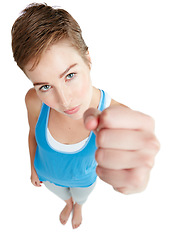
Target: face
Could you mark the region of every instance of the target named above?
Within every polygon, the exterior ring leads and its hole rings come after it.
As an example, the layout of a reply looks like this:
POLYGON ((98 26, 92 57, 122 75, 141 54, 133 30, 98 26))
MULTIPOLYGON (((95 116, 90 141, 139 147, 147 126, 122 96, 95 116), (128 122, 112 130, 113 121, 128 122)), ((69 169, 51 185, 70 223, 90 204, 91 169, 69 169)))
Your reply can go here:
MULTIPOLYGON (((92 98, 92 86, 90 78, 90 68, 86 62, 84 61, 75 48, 71 46, 68 40, 62 40, 55 44, 42 54, 40 61, 34 70, 29 70, 32 68, 33 62, 29 62, 24 68, 25 72, 28 77, 32 82, 38 95, 42 102, 58 112, 63 114, 74 119, 79 119, 83 117, 83 113, 87 110, 91 102, 92 98)), ((87 58, 89 57, 87 53, 87 58)))

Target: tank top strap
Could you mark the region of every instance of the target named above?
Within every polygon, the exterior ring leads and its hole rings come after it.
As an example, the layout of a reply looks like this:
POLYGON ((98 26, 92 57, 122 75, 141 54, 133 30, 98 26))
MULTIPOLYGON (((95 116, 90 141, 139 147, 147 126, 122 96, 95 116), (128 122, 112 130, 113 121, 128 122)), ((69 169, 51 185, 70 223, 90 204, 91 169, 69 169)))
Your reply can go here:
POLYGON ((101 90, 100 89, 101 93, 101 96, 99 105, 98 110, 102 111, 107 107, 107 103, 108 95, 105 91, 101 90))

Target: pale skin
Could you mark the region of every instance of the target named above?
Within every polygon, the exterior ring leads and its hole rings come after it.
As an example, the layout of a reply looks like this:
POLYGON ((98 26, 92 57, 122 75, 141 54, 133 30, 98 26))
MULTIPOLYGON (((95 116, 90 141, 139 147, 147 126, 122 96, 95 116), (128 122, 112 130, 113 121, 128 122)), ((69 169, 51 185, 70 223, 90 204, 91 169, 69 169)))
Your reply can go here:
MULTIPOLYGON (((125 194, 137 193, 143 191, 147 186, 151 170, 154 164, 154 160, 156 155, 159 150, 159 143, 154 133, 154 120, 149 116, 139 112, 134 111, 112 99, 110 107, 101 112, 97 110, 100 98, 100 91, 92 86, 90 75, 91 64, 84 61, 84 59, 79 55, 78 51, 69 44, 68 40, 62 40, 58 43, 53 45, 42 55, 39 63, 34 70, 30 70, 33 64, 33 59, 25 66, 24 71, 35 87, 30 89, 26 95, 25 99, 28 113, 28 119, 30 128, 29 135, 29 145, 31 164, 31 181, 34 186, 40 187, 41 183, 34 168, 34 158, 37 144, 35 138, 35 128, 43 101, 46 104, 51 107, 49 118, 48 127, 53 137, 58 141, 65 144, 73 144, 81 141, 89 136, 90 131, 94 131, 96 135, 97 150, 95 155, 98 166, 96 171, 100 179, 113 186, 115 190, 125 194), (66 111, 78 106, 78 112, 71 114, 66 111), (58 126, 61 121, 61 127, 58 126)), ((60 215, 60 222, 65 225, 73 209, 72 225, 73 229, 79 227, 82 221, 82 206, 77 204, 73 205, 73 199, 68 199, 66 205, 60 215)), ((87 51, 86 56, 90 63, 89 53, 87 51)))

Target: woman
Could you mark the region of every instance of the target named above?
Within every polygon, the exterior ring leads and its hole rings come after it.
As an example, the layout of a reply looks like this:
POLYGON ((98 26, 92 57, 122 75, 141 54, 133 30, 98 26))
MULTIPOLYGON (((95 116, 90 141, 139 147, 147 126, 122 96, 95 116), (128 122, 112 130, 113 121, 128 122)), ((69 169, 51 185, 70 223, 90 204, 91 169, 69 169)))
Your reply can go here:
POLYGON ((29 146, 31 162, 31 181, 36 186, 41 186, 41 181, 49 189, 65 201, 66 205, 60 215, 60 222, 65 225, 73 209, 72 225, 74 229, 79 227, 82 221, 82 206, 95 186, 97 174, 105 181, 110 184, 119 192, 130 193, 141 191, 147 186, 150 170, 153 165, 154 157, 160 147, 153 133, 154 129, 154 122, 149 116, 133 111, 111 99, 107 93, 92 86, 90 75, 91 61, 88 49, 82 37, 81 30, 79 26, 69 13, 62 9, 55 9, 45 4, 32 4, 25 9, 13 25, 12 32, 12 45, 15 61, 33 83, 34 88, 29 90, 25 97, 30 128, 29 137, 29 146))

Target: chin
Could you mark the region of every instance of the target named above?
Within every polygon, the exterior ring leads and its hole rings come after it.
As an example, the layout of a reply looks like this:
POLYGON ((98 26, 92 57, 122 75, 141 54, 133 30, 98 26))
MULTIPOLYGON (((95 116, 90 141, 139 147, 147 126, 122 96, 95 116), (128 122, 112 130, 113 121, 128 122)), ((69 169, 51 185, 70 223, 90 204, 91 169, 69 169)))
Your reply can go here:
POLYGON ((69 115, 67 116, 70 117, 71 119, 78 120, 79 120, 83 118, 84 114, 84 112, 89 108, 84 108, 86 109, 80 109, 80 111, 75 114, 69 115))
POLYGON ((65 115, 74 120, 79 120, 83 118, 83 114, 79 115, 81 114, 76 115, 78 114, 74 115, 65 115))

